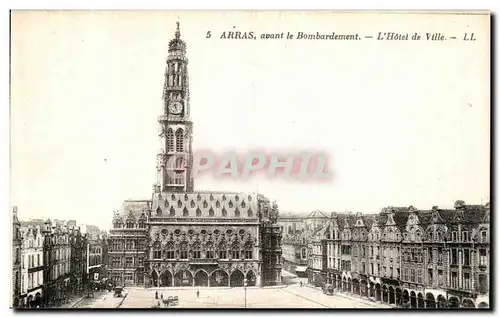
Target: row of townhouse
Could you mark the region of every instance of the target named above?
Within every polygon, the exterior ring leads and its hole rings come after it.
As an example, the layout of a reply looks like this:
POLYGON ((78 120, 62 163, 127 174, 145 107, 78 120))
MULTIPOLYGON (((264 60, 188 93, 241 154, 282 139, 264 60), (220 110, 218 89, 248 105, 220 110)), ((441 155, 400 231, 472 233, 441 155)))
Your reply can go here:
POLYGON ((407 208, 389 207, 384 209, 378 214, 341 214, 333 213, 322 228, 313 232, 308 241, 308 271, 309 282, 316 285, 331 284, 336 290, 349 293, 398 307, 421 308, 450 308, 464 307, 489 308, 490 264, 490 205, 467 205, 462 201, 457 201, 453 209, 441 209, 435 206, 430 210, 419 210, 411 206, 407 208))
MULTIPOLYGON (((89 251, 90 245, 87 235, 82 233, 73 220, 67 222, 55 220, 33 220, 26 222, 19 221, 17 214, 17 207, 13 208, 13 256, 12 263, 13 273, 12 277, 13 293, 12 306, 16 308, 37 307, 52 307, 60 305, 69 295, 81 293, 90 286, 89 282, 94 278, 89 276, 89 261, 96 267, 103 268, 103 263, 96 266, 95 259, 89 251)), ((97 240, 102 246, 106 246, 108 240, 104 237, 97 240)), ((103 258, 102 254, 99 259, 103 258)))

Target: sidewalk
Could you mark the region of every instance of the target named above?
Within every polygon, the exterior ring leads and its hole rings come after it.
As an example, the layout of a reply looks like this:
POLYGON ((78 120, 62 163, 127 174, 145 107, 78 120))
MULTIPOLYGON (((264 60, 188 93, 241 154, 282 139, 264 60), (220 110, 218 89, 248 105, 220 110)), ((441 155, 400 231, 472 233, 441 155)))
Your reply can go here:
MULTIPOLYGON (((347 299, 359 302, 370 306, 382 308, 394 308, 394 307, 387 304, 382 304, 384 303, 372 301, 363 297, 359 296, 352 295, 337 291, 336 292, 335 290, 334 295, 347 299)), ((315 287, 309 284, 305 284, 306 287, 318 290, 321 290, 321 287, 315 287)))

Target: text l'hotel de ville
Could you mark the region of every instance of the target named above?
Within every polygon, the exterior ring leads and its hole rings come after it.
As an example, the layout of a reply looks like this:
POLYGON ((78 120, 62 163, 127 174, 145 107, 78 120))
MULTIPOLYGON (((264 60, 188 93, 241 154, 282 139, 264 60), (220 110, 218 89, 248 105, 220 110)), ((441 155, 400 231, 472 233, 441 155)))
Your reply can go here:
POLYGON ((222 31, 218 33, 210 31, 206 31, 206 39, 217 38, 225 40, 280 40, 284 39, 289 40, 328 40, 353 41, 367 39, 372 39, 380 41, 444 41, 451 40, 476 41, 475 33, 465 33, 458 35, 449 35, 439 32, 425 32, 421 33, 417 32, 394 32, 390 31, 382 32, 376 32, 373 34, 362 35, 358 33, 341 33, 333 31, 321 32, 289 32, 291 31, 272 33, 258 33, 254 31, 235 31, 236 27, 229 31, 222 31))

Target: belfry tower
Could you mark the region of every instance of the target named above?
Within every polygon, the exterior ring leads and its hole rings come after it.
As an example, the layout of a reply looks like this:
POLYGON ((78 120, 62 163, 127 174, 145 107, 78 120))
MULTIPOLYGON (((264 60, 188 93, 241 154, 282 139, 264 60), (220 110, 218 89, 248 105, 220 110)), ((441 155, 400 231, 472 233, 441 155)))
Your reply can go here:
POLYGON ((157 182, 155 186, 155 192, 192 192, 194 187, 192 172, 193 159, 192 148, 192 131, 193 125, 190 118, 188 60, 186 57, 186 44, 181 38, 179 23, 178 21, 174 39, 169 42, 168 55, 166 63, 165 78, 163 93, 163 113, 158 119, 160 126, 160 136, 162 140, 163 149, 158 152, 157 159, 157 182))

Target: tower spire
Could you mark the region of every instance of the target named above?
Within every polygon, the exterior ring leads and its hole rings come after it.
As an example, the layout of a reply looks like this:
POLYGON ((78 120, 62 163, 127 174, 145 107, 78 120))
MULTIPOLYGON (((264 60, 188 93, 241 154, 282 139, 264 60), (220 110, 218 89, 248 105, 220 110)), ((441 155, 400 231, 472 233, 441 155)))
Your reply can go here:
POLYGON ((178 39, 180 38, 180 23, 178 20, 176 23, 177 27, 175 33, 175 38, 178 39))

